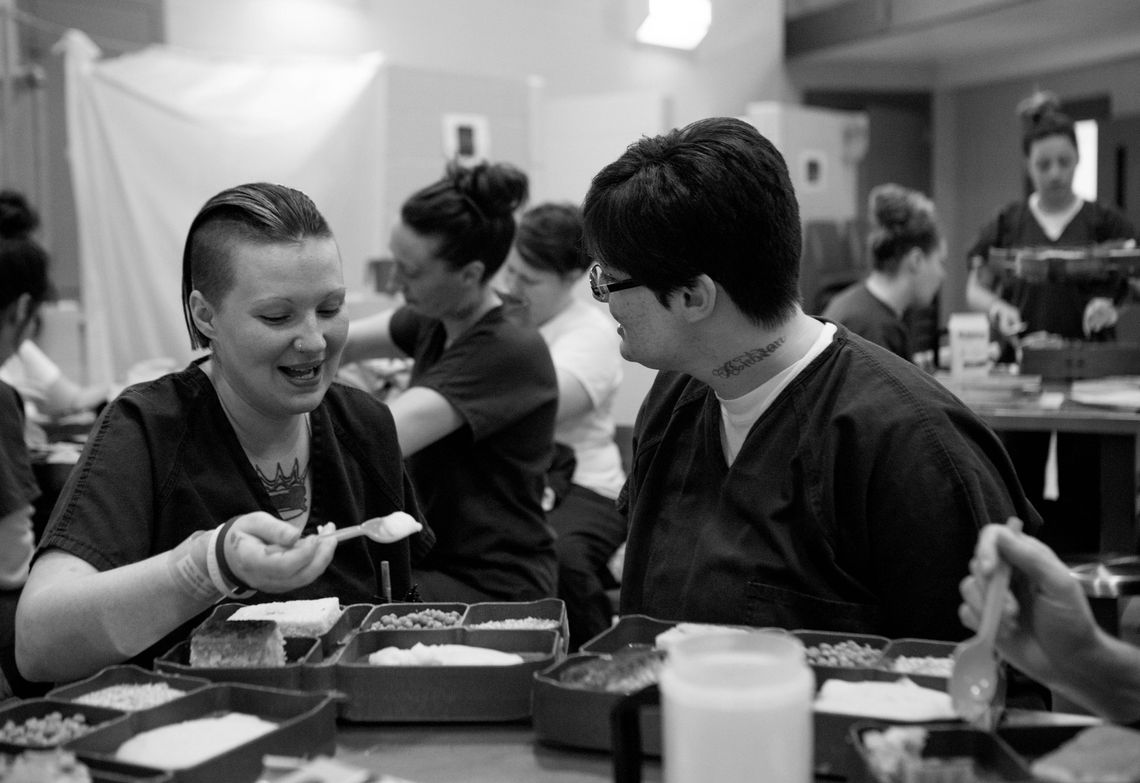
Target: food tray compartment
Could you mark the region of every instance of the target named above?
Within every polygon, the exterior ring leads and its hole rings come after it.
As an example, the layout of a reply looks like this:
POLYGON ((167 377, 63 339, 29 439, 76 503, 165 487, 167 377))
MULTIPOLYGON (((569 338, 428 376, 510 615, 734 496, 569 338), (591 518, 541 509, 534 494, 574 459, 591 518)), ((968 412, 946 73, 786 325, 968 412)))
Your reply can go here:
POLYGON ((561 599, 548 598, 527 602, 489 602, 470 604, 460 624, 470 630, 551 630, 560 633, 561 643, 561 653, 566 653, 568 646, 569 632, 565 604, 561 599), (538 621, 544 625, 527 626, 521 623, 533 619, 538 621))
MULTIPOLYGON (((912 728, 922 729, 927 734, 921 758, 934 760, 969 759, 972 764, 972 773, 963 770, 961 774, 949 777, 950 771, 940 773, 930 772, 930 778, 920 773, 910 779, 920 782, 924 780, 983 780, 998 783, 1002 781, 1029 781, 1032 775, 1025 763, 1004 741, 994 734, 969 727, 943 724, 915 724, 912 728)), ((886 730, 891 724, 861 723, 851 726, 851 743, 859 763, 848 778, 851 783, 891 783, 890 779, 882 779, 874 773, 864 741, 869 732, 886 730)))
POLYGON ((551 665, 558 657, 562 637, 558 632, 534 630, 473 630, 457 627, 448 629, 360 631, 351 638, 336 665, 336 687, 348 696, 339 706, 339 717, 348 721, 373 722, 420 722, 511 721, 529 717, 531 713, 531 684, 534 673, 551 665), (479 665, 392 666, 369 664, 369 654, 386 647, 409 649, 417 645, 461 644, 520 654, 522 663, 501 666, 479 665))
POLYGON ((873 677, 867 673, 877 669, 883 653, 891 642, 889 638, 883 636, 854 633, 816 631, 799 629, 792 632, 804 645, 808 660, 816 676, 816 684, 817 690, 827 679, 840 679, 852 681, 862 681, 873 677), (838 665, 813 662, 813 656, 825 645, 833 646, 853 644, 858 646, 857 651, 866 657, 848 665, 838 665))
MULTIPOLYGON (((128 686, 156 684, 164 684, 176 690, 188 693, 210 685, 210 681, 204 678, 174 675, 157 672, 134 665, 115 665, 107 667, 88 678, 55 688, 46 695, 50 698, 73 702, 87 695, 115 686, 128 686)), ((129 712, 135 710, 124 706, 112 705, 108 708, 129 712)))
MULTIPOLYGON (((567 684, 565 679, 572 670, 595 661, 607 664, 626 658, 643 662, 651 655, 649 650, 626 646, 623 651, 611 655, 588 652, 573 654, 551 667, 535 674, 533 688, 533 725, 536 737, 541 743, 607 751, 611 749, 610 712, 620 699, 657 678, 650 676, 637 687, 621 691, 608 691, 567 684)), ((650 705, 642 709, 640 724, 642 752, 651 755, 660 755, 662 746, 661 731, 661 713, 659 705, 650 705)))
POLYGON ((205 679, 212 682, 239 683, 294 690, 302 688, 304 684, 304 668, 321 662, 321 647, 319 639, 299 637, 285 637, 286 664, 280 667, 194 667, 189 664, 190 641, 186 640, 179 643, 165 654, 154 661, 156 670, 180 675, 205 679))
POLYGON ((908 638, 895 639, 885 648, 877 668, 887 671, 905 675, 919 685, 940 690, 947 690, 953 654, 956 646, 953 642, 908 638))
POLYGON ((424 630, 445 630, 449 628, 457 627, 461 624, 468 609, 468 604, 460 603, 388 603, 373 606, 359 624, 358 630, 362 632, 370 631, 391 630, 413 631, 424 630), (375 624, 380 622, 381 618, 390 615, 394 615, 398 618, 402 618, 421 614, 428 611, 436 613, 455 613, 457 617, 452 625, 427 628, 410 627, 406 628, 372 628, 375 624))
MULTIPOLYGON (((372 608, 370 604, 356 604, 341 608, 341 614, 334 625, 324 634, 316 638, 320 639, 322 660, 332 655, 340 645, 344 643, 350 633, 356 629, 364 615, 372 608)), ((205 622, 216 619, 222 621, 227 620, 237 611, 246 605, 238 603, 228 603, 217 606, 205 622)))
POLYGON ((35 698, 14 703, 0 708, 0 752, 12 754, 17 754, 30 749, 45 749, 67 745, 67 740, 45 744, 26 744, 9 738, 8 727, 9 721, 18 728, 32 719, 41 719, 58 711, 63 719, 82 715, 90 733, 95 727, 123 718, 126 713, 120 710, 77 704, 64 700, 52 698, 35 698))
POLYGON ((375 607, 371 604, 353 604, 343 608, 342 614, 330 631, 320 638, 320 653, 316 660, 309 660, 302 666, 301 681, 304 690, 330 690, 335 688, 335 665, 348 641, 360 628, 363 620, 375 607))
POLYGON ((245 685, 212 685, 189 694, 183 698, 152 709, 131 713, 66 745, 84 760, 90 759, 96 762, 118 762, 115 754, 123 742, 143 732, 171 724, 233 712, 240 712, 277 723, 277 729, 188 767, 177 769, 166 769, 178 783, 210 783, 221 780, 236 783, 258 780, 263 770, 263 755, 270 754, 294 756, 332 754, 335 750, 335 711, 331 696, 245 685))

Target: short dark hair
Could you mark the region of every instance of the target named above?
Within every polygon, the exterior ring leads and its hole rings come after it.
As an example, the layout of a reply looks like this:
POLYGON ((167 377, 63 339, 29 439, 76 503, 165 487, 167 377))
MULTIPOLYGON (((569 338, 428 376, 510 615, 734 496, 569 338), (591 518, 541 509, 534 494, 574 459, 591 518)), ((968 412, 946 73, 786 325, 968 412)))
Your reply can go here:
POLYGON ((191 223, 184 248, 182 275, 182 305, 193 348, 209 348, 210 340, 194 325, 189 302, 191 293, 197 289, 210 301, 219 302, 232 288, 235 276, 231 262, 232 248, 239 243, 268 244, 299 243, 311 237, 332 237, 331 229, 310 198, 298 190, 271 183, 251 183, 224 190, 208 200, 191 223))
POLYGON ((440 180, 416 192, 405 201, 401 209, 401 222, 419 234, 440 238, 439 256, 456 269, 478 260, 484 263, 483 282, 489 280, 505 260, 514 239, 515 229, 514 211, 524 203, 528 194, 528 176, 519 169, 508 163, 482 163, 467 168, 452 161, 440 180))
POLYGON ((770 327, 785 321, 799 301, 799 261, 802 245, 798 204, 784 159, 770 141, 749 124, 739 119, 723 117, 701 120, 659 136, 642 138, 594 177, 583 205, 585 245, 591 256, 647 285, 664 305, 669 294, 705 274, 721 285, 738 308, 755 322, 770 327))
POLYGON ((515 241, 515 248, 522 259, 532 267, 565 276, 582 273, 590 264, 582 242, 582 217, 580 207, 570 203, 551 203, 547 202, 536 206, 525 212, 520 220, 515 241))
POLYGON ((1022 123, 1022 153, 1028 158, 1033 143, 1052 136, 1060 135, 1068 138, 1076 150, 1078 146, 1075 125, 1072 119, 1061 111, 1061 102, 1057 94, 1047 91, 1037 91, 1018 104, 1017 111, 1022 123))
POLYGON ((914 247, 928 254, 941 243, 941 234, 936 221, 933 203, 923 194, 896 184, 888 183, 873 188, 868 199, 869 212, 872 217, 872 224, 867 240, 873 268, 892 276, 898 271, 901 260, 914 247))
POLYGON ((33 310, 44 302, 54 298, 55 293, 48 274, 50 258, 47 252, 31 235, 39 224, 39 216, 22 194, 16 191, 6 189, 0 192, 0 309, 6 308, 25 294, 30 297, 33 310))

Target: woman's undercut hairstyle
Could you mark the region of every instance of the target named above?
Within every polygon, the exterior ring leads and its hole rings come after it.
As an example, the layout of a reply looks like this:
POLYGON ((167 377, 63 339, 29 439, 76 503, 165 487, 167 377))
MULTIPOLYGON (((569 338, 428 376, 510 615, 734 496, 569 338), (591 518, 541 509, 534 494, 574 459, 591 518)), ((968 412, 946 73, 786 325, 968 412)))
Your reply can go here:
POLYGON ((868 201, 868 210, 871 217, 871 226, 867 240, 868 248, 874 269, 891 276, 898 272, 902 260, 913 248, 918 248, 925 254, 932 252, 941 243, 941 235, 936 221, 933 203, 923 193, 891 183, 877 186, 871 190, 868 201))
POLYGON ((420 235, 438 237, 440 241, 438 256, 457 269, 475 261, 481 261, 484 266, 482 281, 488 281, 505 261, 515 236, 515 211, 525 203, 528 195, 528 177, 523 171, 508 163, 481 163, 469 168, 452 161, 447 167, 443 178, 413 194, 401 206, 401 221, 420 235))
POLYGON ((570 203, 544 203, 527 210, 519 222, 515 247, 520 257, 531 267, 555 273, 563 277, 576 276, 586 269, 590 263, 582 241, 582 219, 580 207, 570 203))
POLYGON ((55 292, 48 274, 50 258, 47 252, 31 235, 39 225, 39 216, 20 192, 6 189, 0 192, 0 309, 6 308, 25 294, 31 299, 32 310, 38 309, 40 304, 55 298, 55 292))
POLYGON ((182 305, 193 348, 209 348, 210 340, 194 325, 189 302, 191 293, 197 289, 209 301, 216 305, 231 289, 235 279, 232 257, 234 247, 239 244, 277 244, 300 243, 310 238, 332 237, 331 228, 308 196, 297 190, 271 183, 251 183, 224 190, 208 200, 191 223, 184 248, 182 275, 182 305))
POLYGON ((1033 144, 1042 139, 1057 135, 1065 136, 1077 149, 1077 137, 1073 120, 1061 111, 1061 100, 1055 93, 1047 91, 1037 91, 1017 105, 1017 112, 1022 124, 1022 145, 1023 153, 1027 158, 1033 144))
POLYGON ((592 258, 647 285, 664 305, 671 294, 704 273, 721 286, 739 309, 755 323, 774 328, 790 316, 799 300, 799 262, 802 244, 798 204, 784 159, 771 142, 748 123, 738 119, 721 117, 701 120, 659 136, 642 138, 594 177, 583 206, 585 246, 592 258))

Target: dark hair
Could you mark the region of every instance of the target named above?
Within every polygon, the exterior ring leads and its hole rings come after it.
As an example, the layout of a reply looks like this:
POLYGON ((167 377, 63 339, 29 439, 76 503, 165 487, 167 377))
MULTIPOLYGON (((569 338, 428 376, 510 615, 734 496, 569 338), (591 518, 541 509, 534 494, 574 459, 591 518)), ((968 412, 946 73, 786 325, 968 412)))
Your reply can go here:
POLYGON ((872 189, 868 201, 872 224, 867 241, 874 269, 892 276, 897 272, 902 258, 912 249, 917 247, 924 253, 929 253, 941 243, 941 235, 936 222, 933 203, 923 194, 896 184, 883 184, 872 189))
POLYGON ((483 281, 489 280, 505 260, 514 238, 515 228, 514 211, 524 203, 528 194, 528 176, 519 169, 507 163, 482 163, 466 169, 453 161, 447 167, 443 178, 413 194, 402 204, 401 217, 404 224, 418 233, 440 238, 439 256, 457 269, 477 259, 484 264, 483 281))
POLYGON ((519 255, 526 263, 537 269, 549 271, 565 276, 582 272, 590 263, 582 242, 582 219, 580 207, 569 203, 545 203, 536 206, 525 212, 519 223, 515 245, 519 255))
POLYGON ((1044 91, 1037 91, 1018 104, 1017 111, 1022 123, 1022 145, 1023 153, 1027 158, 1034 143, 1045 138, 1057 135, 1066 136, 1077 149, 1077 140, 1075 126, 1071 118, 1062 112, 1060 99, 1055 93, 1044 91))
POLYGON ((208 200, 191 223, 184 248, 182 275, 182 305, 193 348, 208 348, 211 341, 194 325, 189 302, 191 293, 197 289, 210 301, 217 303, 229 292, 236 277, 231 262, 233 247, 240 243, 267 244, 299 243, 311 237, 332 237, 331 229, 310 198, 302 192, 284 186, 267 183, 251 183, 224 190, 208 200))
POLYGON ((774 146, 750 124, 734 118, 708 118, 651 138, 642 138, 594 177, 583 205, 585 245, 591 255, 650 287, 664 305, 669 294, 705 274, 721 285, 740 310, 756 322, 772 328, 787 318, 799 299, 798 285, 801 232, 798 206, 785 162, 774 146))
POLYGON ((50 260, 48 253, 30 234, 39 226, 39 216, 21 193, 6 189, 0 192, 0 309, 6 308, 25 294, 30 296, 33 312, 43 302, 54 298, 55 293, 48 275, 50 260))

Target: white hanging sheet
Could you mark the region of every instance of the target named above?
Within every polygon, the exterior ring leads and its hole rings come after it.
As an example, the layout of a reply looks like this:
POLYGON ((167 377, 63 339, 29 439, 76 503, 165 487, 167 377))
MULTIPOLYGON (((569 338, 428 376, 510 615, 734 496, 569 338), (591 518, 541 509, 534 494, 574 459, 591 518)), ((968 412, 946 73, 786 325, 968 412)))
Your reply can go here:
POLYGON ((379 132, 379 54, 331 58, 240 58, 203 54, 159 46, 104 60, 97 46, 81 32, 69 31, 60 42, 65 52, 69 153, 77 208, 82 295, 86 319, 85 343, 91 382, 121 382, 134 364, 167 356, 180 366, 192 357, 180 303, 182 249, 187 228, 204 201, 225 188, 255 180, 276 182, 307 192, 331 224, 343 257, 346 284, 350 289, 363 287, 365 260, 383 248, 379 132))

